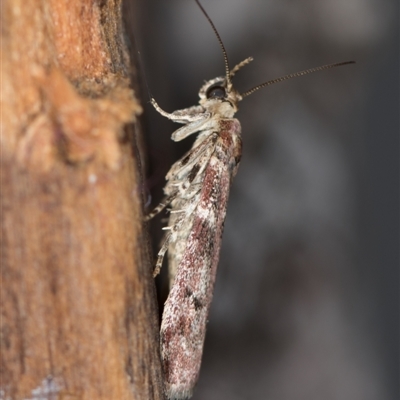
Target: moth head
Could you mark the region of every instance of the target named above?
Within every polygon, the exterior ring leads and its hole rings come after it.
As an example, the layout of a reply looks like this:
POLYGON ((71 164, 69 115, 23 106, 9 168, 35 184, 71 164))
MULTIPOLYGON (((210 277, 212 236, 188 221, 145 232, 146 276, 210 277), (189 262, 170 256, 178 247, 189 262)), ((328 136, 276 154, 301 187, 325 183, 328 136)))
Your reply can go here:
POLYGON ((236 113, 237 109, 237 104, 241 99, 240 94, 233 88, 232 84, 227 84, 227 81, 225 77, 217 77, 204 83, 199 92, 200 102, 201 105, 205 105, 207 103, 213 103, 226 102, 230 103, 236 113))

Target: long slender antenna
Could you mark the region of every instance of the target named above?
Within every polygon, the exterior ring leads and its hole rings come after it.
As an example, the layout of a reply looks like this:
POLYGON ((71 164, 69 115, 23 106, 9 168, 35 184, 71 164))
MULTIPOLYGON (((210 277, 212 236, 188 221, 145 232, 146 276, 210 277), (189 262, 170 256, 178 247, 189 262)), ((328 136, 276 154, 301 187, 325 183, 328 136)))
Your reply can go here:
POLYGON ((336 67, 355 63, 355 61, 348 61, 344 62, 326 65, 305 70, 299 72, 286 75, 282 77, 271 80, 256 86, 253 88, 241 94, 242 99, 243 98, 253 93, 261 88, 280 82, 293 78, 309 74, 315 72, 324 70, 336 67))
MULTIPOLYGON (((154 98, 153 97, 153 96, 150 89, 147 78, 141 53, 138 49, 137 51, 139 64, 140 65, 141 73, 144 79, 145 85, 148 93, 147 93, 150 99, 154 98)), ((136 43, 135 44, 136 46, 136 43)))
POLYGON ((195 0, 197 4, 209 22, 218 40, 222 50, 224 59, 225 66, 225 70, 226 82, 228 90, 229 90, 232 84, 231 82, 230 71, 227 53, 221 38, 213 22, 201 4, 199 0, 195 0))

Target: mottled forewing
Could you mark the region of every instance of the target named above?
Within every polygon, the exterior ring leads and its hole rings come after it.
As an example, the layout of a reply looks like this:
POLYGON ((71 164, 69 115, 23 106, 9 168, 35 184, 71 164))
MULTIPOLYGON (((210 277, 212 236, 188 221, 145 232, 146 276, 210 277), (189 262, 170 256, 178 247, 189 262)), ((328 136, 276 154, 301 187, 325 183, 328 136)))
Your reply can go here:
POLYGON ((203 346, 209 309, 211 302, 221 244, 221 240, 231 180, 236 171, 241 151, 240 128, 238 121, 233 119, 221 121, 221 130, 212 155, 205 170, 199 202, 196 208, 192 226, 169 296, 165 304, 161 329, 161 347, 167 386, 167 395, 171 398, 185 398, 190 395, 198 377, 201 362, 203 346))

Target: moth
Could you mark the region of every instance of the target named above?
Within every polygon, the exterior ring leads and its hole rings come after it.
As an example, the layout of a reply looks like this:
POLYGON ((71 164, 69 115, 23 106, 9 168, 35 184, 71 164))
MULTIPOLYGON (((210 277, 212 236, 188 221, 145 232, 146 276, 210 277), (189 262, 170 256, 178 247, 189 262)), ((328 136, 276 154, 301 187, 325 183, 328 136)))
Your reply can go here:
POLYGON ((168 252, 168 259, 170 292, 165 304, 162 317, 160 337, 161 352, 165 382, 165 391, 168 399, 185 399, 190 398, 199 375, 209 309, 212 299, 230 187, 239 165, 242 151, 241 124, 234 116, 238 109, 238 103, 244 98, 263 87, 292 78, 335 67, 352 63, 352 61, 322 66, 287 75, 280 78, 265 82, 243 93, 239 93, 233 86, 232 79, 241 68, 253 60, 251 56, 230 69, 226 50, 218 32, 210 18, 198 0, 195 0, 210 24, 219 42, 223 55, 225 67, 225 75, 207 81, 199 91, 200 100, 198 105, 168 113, 161 109, 153 98, 150 102, 161 115, 173 121, 185 125, 172 133, 172 140, 179 141, 193 134, 199 133, 192 147, 181 159, 174 163, 166 176, 165 197, 161 202, 145 219, 151 219, 168 206, 170 217, 164 238, 157 258, 154 276, 159 273, 166 252, 168 252))

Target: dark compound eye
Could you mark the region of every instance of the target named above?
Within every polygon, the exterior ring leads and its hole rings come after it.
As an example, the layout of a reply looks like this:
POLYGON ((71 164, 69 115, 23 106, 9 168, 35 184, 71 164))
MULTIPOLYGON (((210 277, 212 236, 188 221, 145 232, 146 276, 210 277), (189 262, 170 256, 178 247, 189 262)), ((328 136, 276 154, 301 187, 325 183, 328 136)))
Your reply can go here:
POLYGON ((213 85, 215 86, 211 86, 207 91, 206 95, 208 99, 214 98, 219 99, 224 99, 226 95, 226 93, 225 88, 219 85, 213 85))

